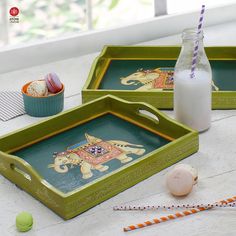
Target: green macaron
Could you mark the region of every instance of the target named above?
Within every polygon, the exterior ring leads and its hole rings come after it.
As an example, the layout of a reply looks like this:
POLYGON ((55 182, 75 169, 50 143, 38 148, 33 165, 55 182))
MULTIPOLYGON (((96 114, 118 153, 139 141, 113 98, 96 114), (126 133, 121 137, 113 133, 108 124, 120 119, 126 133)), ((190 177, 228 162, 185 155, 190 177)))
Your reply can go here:
POLYGON ((33 224, 33 218, 31 214, 27 212, 23 212, 19 213, 16 217, 16 226, 18 230, 18 231, 22 232, 26 232, 30 230, 32 228, 33 224))

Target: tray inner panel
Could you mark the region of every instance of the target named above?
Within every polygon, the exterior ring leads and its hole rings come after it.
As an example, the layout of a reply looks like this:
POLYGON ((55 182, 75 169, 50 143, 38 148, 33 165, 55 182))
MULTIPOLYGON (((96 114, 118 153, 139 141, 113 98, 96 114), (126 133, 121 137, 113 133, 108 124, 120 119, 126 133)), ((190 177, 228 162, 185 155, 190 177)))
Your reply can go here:
MULTIPOLYGON (((99 85, 99 89, 110 90, 134 90, 138 89, 144 85, 142 82, 138 82, 140 77, 132 77, 136 79, 129 81, 130 82, 134 82, 127 85, 121 84, 121 78, 129 76, 134 73, 141 69, 145 70, 143 71, 152 70, 158 68, 174 68, 176 61, 174 60, 144 60, 146 59, 140 60, 131 60, 127 59, 121 60, 116 60, 112 59, 99 85)), ((236 91, 236 60, 225 60, 210 60, 210 65, 211 63, 214 84, 218 87, 219 91, 236 91)))
POLYGON ((170 141, 156 134, 142 128, 118 117, 112 114, 107 114, 85 123, 59 134, 13 153, 15 155, 23 159, 33 166, 34 169, 45 179, 55 187, 61 191, 66 193, 85 185, 123 166, 128 164, 144 155, 169 143, 170 141), (68 149, 74 152, 62 154, 68 149), (53 157, 54 152, 60 153, 53 157), (55 166, 58 167, 55 171, 55 166))

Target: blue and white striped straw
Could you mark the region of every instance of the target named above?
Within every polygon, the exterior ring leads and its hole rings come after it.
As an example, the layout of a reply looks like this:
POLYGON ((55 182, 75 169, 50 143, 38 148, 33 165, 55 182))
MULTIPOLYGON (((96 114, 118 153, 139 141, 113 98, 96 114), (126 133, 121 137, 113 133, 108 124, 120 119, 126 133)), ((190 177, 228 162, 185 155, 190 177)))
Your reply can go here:
POLYGON ((195 74, 194 73, 196 68, 197 60, 199 45, 199 36, 201 32, 203 19, 204 14, 205 10, 205 5, 202 5, 202 7, 199 20, 197 35, 197 38, 195 42, 194 51, 192 60, 191 71, 190 77, 193 78, 195 77, 195 74))

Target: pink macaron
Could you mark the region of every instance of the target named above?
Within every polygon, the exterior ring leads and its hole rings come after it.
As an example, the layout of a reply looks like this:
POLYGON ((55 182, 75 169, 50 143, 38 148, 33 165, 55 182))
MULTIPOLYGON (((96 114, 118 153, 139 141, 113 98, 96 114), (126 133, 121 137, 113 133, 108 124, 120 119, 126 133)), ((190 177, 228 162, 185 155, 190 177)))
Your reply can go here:
POLYGON ((63 86, 59 78, 56 73, 50 73, 45 76, 45 79, 49 92, 54 93, 56 93, 62 90, 63 86))

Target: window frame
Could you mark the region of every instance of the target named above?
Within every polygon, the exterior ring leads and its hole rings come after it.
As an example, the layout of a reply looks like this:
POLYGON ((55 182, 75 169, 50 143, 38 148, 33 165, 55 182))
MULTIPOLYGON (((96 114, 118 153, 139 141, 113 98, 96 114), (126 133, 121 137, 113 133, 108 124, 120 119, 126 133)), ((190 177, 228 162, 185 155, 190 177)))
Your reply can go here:
POLYGON ((167 9, 167 0, 154 0, 154 13, 155 17, 163 15, 167 15, 168 14, 167 9))

